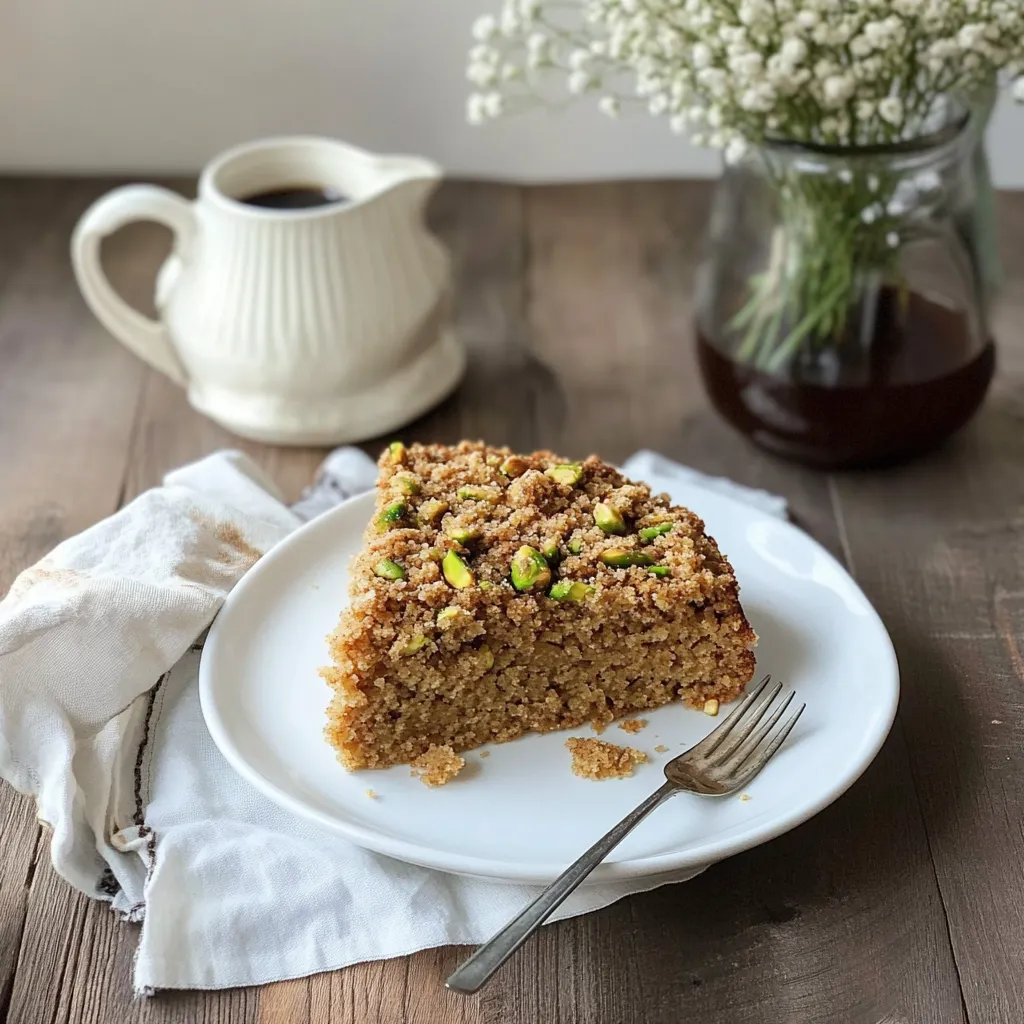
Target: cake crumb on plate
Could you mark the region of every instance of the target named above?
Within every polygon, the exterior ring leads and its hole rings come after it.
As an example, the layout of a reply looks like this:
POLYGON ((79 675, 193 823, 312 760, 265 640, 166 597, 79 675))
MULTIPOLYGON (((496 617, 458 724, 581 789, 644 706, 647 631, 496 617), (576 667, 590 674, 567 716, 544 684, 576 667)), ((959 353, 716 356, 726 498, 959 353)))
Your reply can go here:
POLYGON ((453 779, 466 765, 465 759, 457 755, 451 746, 447 745, 436 746, 432 745, 428 750, 411 762, 412 775, 417 776, 426 786, 433 787, 444 785, 453 779))
POLYGON ((751 800, 751 798, 749 794, 744 793, 740 796, 740 800, 743 802, 747 802, 747 801, 751 800))
POLYGON ((490 756, 490 751, 486 750, 482 751, 481 750, 480 757, 482 758, 486 758, 490 756))
POLYGON ((648 759, 645 753, 630 747, 625 747, 592 738, 572 737, 564 742, 572 756, 572 772, 580 777, 595 780, 630 777, 636 764, 645 763, 648 759))
POLYGON ((365 791, 366 796, 371 799, 377 799, 377 793, 371 788, 365 791))
POLYGON ((619 728, 627 733, 634 734, 640 731, 646 727, 648 723, 647 719, 627 719, 619 724, 619 728))
POLYGON ((654 748, 656 752, 661 753, 668 751, 670 748, 663 744, 659 744, 654 748))

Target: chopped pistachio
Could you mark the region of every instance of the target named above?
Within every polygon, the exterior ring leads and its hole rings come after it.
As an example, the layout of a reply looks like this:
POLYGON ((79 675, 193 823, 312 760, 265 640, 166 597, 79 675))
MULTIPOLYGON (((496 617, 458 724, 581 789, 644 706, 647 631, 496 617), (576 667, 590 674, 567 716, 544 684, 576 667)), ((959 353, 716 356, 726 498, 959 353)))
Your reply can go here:
POLYGON ((412 496, 420 493, 420 486, 415 477, 408 473, 400 473, 393 476, 393 481, 399 491, 406 496, 412 496))
POLYGON ((448 507, 446 502, 436 499, 427 499, 420 504, 417 510, 417 515, 420 522, 424 524, 430 524, 446 511, 448 507))
POLYGON ((485 670, 490 670, 493 666, 495 661, 493 652, 491 650, 487 645, 483 645, 479 650, 480 661, 485 670))
POLYGON ((500 466, 500 472, 509 477, 514 478, 521 476, 529 468, 529 464, 526 460, 519 456, 513 455, 506 459, 500 466))
POLYGON ((583 548, 583 544, 581 540, 577 539, 569 542, 568 549, 572 555, 579 555, 583 548))
POLYGON ((405 569, 398 563, 390 559, 384 558, 376 563, 373 571, 376 576, 390 580, 400 580, 405 578, 405 569))
POLYGON ((594 516, 596 524, 605 534, 625 534, 626 528, 624 520, 620 512, 612 506, 601 501, 594 506, 594 516))
POLYGON ((449 549, 442 562, 442 571, 445 578, 450 585, 457 589, 464 589, 473 585, 475 581, 474 575, 465 562, 455 551, 449 549))
POLYGON ((546 470, 546 475, 562 485, 574 486, 581 480, 583 473, 581 463, 569 463, 567 464, 559 464, 551 467, 546 470))
POLYGON ((399 441, 394 441, 389 444, 389 452, 392 462, 396 464, 400 464, 404 462, 406 451, 405 445, 399 441))
POLYGON ((581 602, 594 591, 594 587, 578 581, 561 580, 553 585, 548 595, 555 600, 564 601, 581 602))
POLYGON ((428 642, 426 637, 422 634, 417 634, 401 649, 400 653, 404 656, 412 655, 424 647, 428 642))
POLYGON ((378 532, 386 532, 389 528, 400 520, 407 513, 407 504, 403 501, 398 501, 384 508, 380 514, 376 517, 375 524, 378 532))
POLYGON ((450 520, 444 524, 444 532, 451 539, 460 544, 465 544, 479 537, 480 533, 479 527, 466 525, 455 520, 450 520))
POLYGON ((478 586, 481 591, 486 591, 492 589, 494 585, 491 581, 485 580, 479 582, 478 586))
POLYGON ((648 566, 648 571, 653 575, 660 578, 668 576, 671 572, 670 567, 658 565, 648 566))
POLYGON ((657 537, 665 534, 672 530, 674 524, 670 522, 665 522, 653 526, 640 529, 638 534, 643 541, 652 541, 657 537))
POLYGON ((559 538, 548 538, 543 543, 541 547, 541 553, 549 563, 557 562, 560 558, 559 538))
POLYGON ((719 700, 715 698, 711 698, 705 701, 703 708, 704 713, 713 716, 717 716, 719 709, 719 700))
POLYGON ((610 548, 602 552, 599 556, 600 561, 609 566, 614 567, 645 566, 651 566, 654 562, 650 557, 642 552, 629 550, 622 548, 610 548))
POLYGON ((524 545, 518 549, 511 562, 511 579, 516 591, 528 591, 535 588, 544 589, 551 581, 551 572, 543 555, 532 547, 524 545))
POLYGON ((457 491, 457 498, 464 500, 469 500, 493 502, 497 501, 498 495, 494 489, 486 487, 470 486, 462 486, 457 491))
POLYGON ((436 621, 439 626, 443 626, 453 621, 459 615, 460 609, 456 606, 448 606, 440 610, 437 616, 436 621))

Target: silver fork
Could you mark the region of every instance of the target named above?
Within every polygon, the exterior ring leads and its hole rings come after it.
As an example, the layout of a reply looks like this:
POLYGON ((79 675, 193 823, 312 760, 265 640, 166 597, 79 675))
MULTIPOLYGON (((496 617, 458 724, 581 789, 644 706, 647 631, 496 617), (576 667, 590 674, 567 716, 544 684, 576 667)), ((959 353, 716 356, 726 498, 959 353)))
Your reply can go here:
POLYGON ((549 886, 513 920, 481 947, 446 980, 447 988, 466 995, 478 991, 586 877, 643 819, 675 793, 685 791, 704 796, 724 796, 735 792, 750 782, 779 750, 807 705, 801 705, 780 727, 776 728, 796 695, 792 691, 763 722, 784 687, 780 681, 769 688, 770 676, 766 676, 715 730, 698 743, 664 765, 666 782, 598 841, 549 886))

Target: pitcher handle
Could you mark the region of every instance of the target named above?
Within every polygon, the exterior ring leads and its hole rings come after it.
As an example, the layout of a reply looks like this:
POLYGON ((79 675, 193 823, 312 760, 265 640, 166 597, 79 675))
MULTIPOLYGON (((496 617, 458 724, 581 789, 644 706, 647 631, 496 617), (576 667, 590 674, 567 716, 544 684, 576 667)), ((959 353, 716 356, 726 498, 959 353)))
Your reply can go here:
POLYGON ((148 219, 165 225, 173 231, 175 253, 186 261, 196 233, 196 220, 191 203, 169 190, 151 185, 132 185, 118 188, 100 198, 85 212, 74 230, 71 243, 72 264, 79 288, 92 312, 110 333, 131 351, 181 386, 187 385, 187 375, 164 323, 147 317, 134 309, 117 294, 103 270, 100 261, 100 245, 103 238, 132 221, 148 219))

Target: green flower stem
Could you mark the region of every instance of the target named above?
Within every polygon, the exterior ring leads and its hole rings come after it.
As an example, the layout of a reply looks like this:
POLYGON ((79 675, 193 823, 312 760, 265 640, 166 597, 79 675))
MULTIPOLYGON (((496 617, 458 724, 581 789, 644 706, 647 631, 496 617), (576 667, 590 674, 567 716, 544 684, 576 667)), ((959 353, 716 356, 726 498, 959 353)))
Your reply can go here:
POLYGON ((857 306, 866 275, 892 280, 896 276, 898 248, 890 243, 891 232, 899 233, 899 219, 886 211, 897 181, 877 168, 859 169, 846 181, 838 177, 769 169, 769 180, 777 195, 779 223, 771 245, 767 269, 749 279, 747 301, 729 323, 741 339, 736 350, 736 359, 769 373, 779 373, 805 349, 816 349, 842 342, 851 310, 857 306), (864 220, 864 211, 870 208, 875 217, 864 220))

